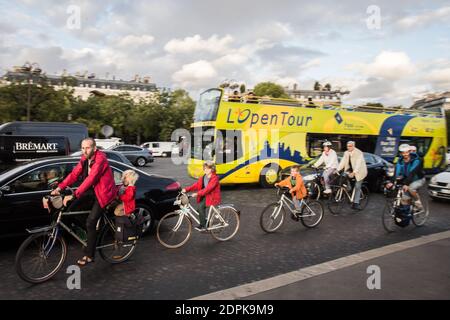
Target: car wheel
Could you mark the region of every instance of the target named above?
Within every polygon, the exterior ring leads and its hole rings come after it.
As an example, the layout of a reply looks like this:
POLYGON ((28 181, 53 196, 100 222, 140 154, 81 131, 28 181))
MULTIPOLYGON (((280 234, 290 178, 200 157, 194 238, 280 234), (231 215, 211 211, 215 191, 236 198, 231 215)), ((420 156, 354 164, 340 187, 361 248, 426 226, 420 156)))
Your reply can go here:
POLYGON ((141 157, 139 157, 136 161, 137 166, 141 167, 145 166, 146 162, 145 158, 141 157))
POLYGON ((136 211, 140 212, 144 218, 145 223, 144 221, 142 232, 143 234, 149 232, 154 229, 155 221, 154 215, 153 213, 149 207, 143 204, 137 203, 136 206, 136 211))
POLYGON ((280 171, 280 167, 277 164, 273 163, 266 166, 261 170, 259 182, 262 187, 266 188, 270 188, 274 186, 278 179, 280 171))

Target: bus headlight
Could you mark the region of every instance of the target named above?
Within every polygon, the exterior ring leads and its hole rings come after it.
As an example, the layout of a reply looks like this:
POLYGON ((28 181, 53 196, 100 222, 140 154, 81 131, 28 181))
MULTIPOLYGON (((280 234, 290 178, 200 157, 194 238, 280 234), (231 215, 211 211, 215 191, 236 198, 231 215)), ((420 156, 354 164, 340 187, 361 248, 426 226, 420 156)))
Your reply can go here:
POLYGON ((389 167, 387 171, 387 176, 389 177, 393 177, 395 172, 395 169, 393 167, 389 167))

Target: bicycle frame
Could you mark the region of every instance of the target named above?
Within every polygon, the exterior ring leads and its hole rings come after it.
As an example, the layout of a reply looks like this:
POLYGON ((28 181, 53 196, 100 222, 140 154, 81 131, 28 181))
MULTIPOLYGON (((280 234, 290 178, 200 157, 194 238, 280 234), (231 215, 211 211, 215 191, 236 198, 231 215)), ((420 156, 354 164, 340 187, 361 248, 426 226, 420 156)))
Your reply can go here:
MULTIPOLYGON (((52 231, 47 243, 42 247, 46 257, 50 253, 60 232, 61 227, 65 230, 83 246, 87 248, 87 242, 83 240, 68 226, 62 221, 63 216, 69 216, 85 214, 91 211, 81 211, 65 212, 64 210, 60 210, 57 217, 56 221, 52 225, 45 227, 32 230, 27 230, 30 234, 53 230, 52 231)), ((101 221, 103 220, 115 231, 115 226, 111 219, 107 215, 106 213, 103 213, 101 218, 97 222, 96 228, 97 232, 99 230, 101 221)), ((110 245, 98 246, 96 248, 97 250, 103 248, 113 245, 114 244, 108 244, 110 245)))
MULTIPOLYGON (((187 216, 192 222, 192 220, 199 224, 200 224, 199 217, 199 213, 190 203, 186 205, 180 205, 180 209, 176 211, 180 216, 176 224, 173 229, 176 232, 181 225, 183 216, 187 216)), ((211 218, 212 214, 216 214, 216 217, 220 219, 221 225, 212 227, 207 227, 207 230, 213 230, 223 228, 229 226, 229 225, 223 218, 218 209, 214 206, 210 206, 207 217, 207 226, 211 218)))
MULTIPOLYGON (((292 200, 290 199, 283 193, 278 203, 281 204, 278 209, 276 213, 274 218, 276 219, 281 211, 282 206, 283 207, 287 207, 292 214, 294 214, 295 206, 292 200)), ((301 199, 300 204, 300 209, 304 206, 308 208, 312 214, 303 215, 297 215, 300 217, 304 217, 315 216, 315 214, 308 205, 304 199, 301 199)))

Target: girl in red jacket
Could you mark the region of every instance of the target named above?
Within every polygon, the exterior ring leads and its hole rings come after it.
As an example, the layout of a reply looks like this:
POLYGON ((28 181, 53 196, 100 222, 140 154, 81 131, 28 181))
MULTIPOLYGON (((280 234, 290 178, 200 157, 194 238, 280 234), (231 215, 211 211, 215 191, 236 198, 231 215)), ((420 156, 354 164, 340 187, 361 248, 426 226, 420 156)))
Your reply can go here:
POLYGON ((114 212, 116 216, 123 216, 123 215, 127 216, 131 215, 134 211, 136 206, 135 203, 135 199, 136 189, 135 184, 139 177, 137 173, 133 170, 125 170, 122 175, 122 180, 123 184, 119 188, 119 198, 121 202, 116 208, 114 212))
POLYGON ((199 231, 205 231, 206 227, 206 213, 208 208, 213 205, 215 206, 220 204, 221 198, 219 179, 218 175, 215 172, 215 165, 212 161, 207 161, 203 164, 203 168, 205 175, 199 178, 197 182, 190 186, 182 190, 183 192, 198 191, 198 194, 192 194, 193 197, 197 196, 197 203, 199 203, 198 209, 200 221, 200 225, 195 228, 199 231))

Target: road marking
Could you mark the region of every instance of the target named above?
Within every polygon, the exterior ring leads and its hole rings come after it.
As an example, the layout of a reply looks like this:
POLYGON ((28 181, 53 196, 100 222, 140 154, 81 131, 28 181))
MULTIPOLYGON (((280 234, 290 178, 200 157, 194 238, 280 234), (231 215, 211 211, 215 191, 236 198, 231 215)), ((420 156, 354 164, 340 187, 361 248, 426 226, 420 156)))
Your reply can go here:
POLYGON ((397 243, 366 251, 316 265, 311 266, 262 280, 219 291, 192 298, 189 300, 228 300, 239 299, 277 288, 317 276, 358 264, 375 258, 423 245, 440 240, 450 238, 450 231, 445 231, 402 242, 397 243))

